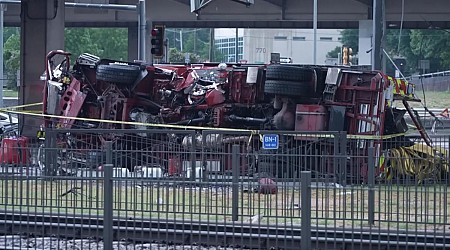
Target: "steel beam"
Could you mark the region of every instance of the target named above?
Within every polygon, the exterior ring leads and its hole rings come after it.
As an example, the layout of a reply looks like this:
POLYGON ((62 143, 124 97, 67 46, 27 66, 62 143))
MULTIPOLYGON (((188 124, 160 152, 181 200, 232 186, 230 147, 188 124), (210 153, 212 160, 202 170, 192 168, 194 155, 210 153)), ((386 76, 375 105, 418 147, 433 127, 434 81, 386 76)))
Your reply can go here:
POLYGON ((277 6, 278 7, 282 7, 283 5, 284 3, 285 5, 285 0, 283 0, 280 4, 280 1, 278 0, 262 0, 264 1, 272 4, 273 5, 277 6))
MULTIPOLYGON (((211 3, 214 0, 191 0, 191 12, 197 13, 211 3), (193 5, 195 6, 192 6, 193 5)), ((232 0, 230 1, 246 5, 247 7, 253 4, 254 4, 254 0, 232 0)))
POLYGON ((189 5, 190 4, 189 0, 171 0, 185 5, 189 5))
POLYGON ((247 6, 247 7, 253 4, 254 4, 254 0, 230 0, 234 2, 243 4, 247 6))
POLYGON ((354 0, 356 1, 364 4, 368 6, 372 6, 372 1, 370 0, 354 0))

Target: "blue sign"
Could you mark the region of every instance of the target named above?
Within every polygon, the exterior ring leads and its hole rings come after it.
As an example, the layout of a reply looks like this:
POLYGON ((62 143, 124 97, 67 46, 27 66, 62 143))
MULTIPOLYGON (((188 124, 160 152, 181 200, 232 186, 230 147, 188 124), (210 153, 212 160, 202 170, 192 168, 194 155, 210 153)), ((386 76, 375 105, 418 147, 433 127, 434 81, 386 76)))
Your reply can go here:
POLYGON ((279 136, 276 134, 267 134, 262 136, 264 137, 262 138, 263 142, 263 149, 278 149, 279 145, 279 136))

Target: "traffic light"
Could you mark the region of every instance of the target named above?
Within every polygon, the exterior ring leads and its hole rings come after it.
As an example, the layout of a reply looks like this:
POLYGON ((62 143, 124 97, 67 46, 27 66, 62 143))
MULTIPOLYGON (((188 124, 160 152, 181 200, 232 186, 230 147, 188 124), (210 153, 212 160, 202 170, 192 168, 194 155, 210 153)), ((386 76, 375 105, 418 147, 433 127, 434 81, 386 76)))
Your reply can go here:
POLYGON ((349 47, 348 50, 348 64, 351 65, 353 60, 353 52, 352 48, 349 47))
POLYGON ((164 53, 164 26, 158 25, 156 26, 154 26, 151 31, 151 37, 152 35, 151 44, 152 44, 151 53, 156 57, 163 57, 164 53))
POLYGON ((401 73, 404 73, 406 65, 406 58, 402 57, 394 57, 394 59, 393 60, 398 69, 401 73))
POLYGON ((351 65, 351 64, 353 57, 352 52, 353 54, 352 48, 345 46, 343 46, 342 49, 342 64, 345 65, 351 65))
POLYGON ((348 63, 348 48, 344 46, 342 48, 342 63, 343 65, 347 65, 348 63))

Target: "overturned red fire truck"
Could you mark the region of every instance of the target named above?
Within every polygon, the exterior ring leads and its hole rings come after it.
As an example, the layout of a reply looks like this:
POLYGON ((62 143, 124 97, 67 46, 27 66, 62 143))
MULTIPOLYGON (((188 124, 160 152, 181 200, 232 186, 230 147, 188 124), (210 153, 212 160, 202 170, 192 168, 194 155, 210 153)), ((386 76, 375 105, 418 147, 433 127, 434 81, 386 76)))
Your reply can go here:
MULTIPOLYGON (((385 149, 413 145, 409 140, 401 139, 391 144, 384 142, 382 136, 402 134, 408 129, 403 116, 409 112, 425 143, 431 146, 431 141, 409 108, 408 101, 420 101, 414 95, 414 85, 403 80, 392 78, 380 72, 341 66, 295 65, 276 64, 268 65, 235 64, 159 65, 103 59, 87 54, 80 55, 72 67, 69 53, 62 51, 51 51, 47 57, 47 79, 44 94, 43 111, 47 116, 44 127, 58 129, 87 128, 116 129, 145 129, 150 131, 126 142, 137 152, 123 162, 123 166, 133 171, 134 167, 145 165, 145 158, 138 155, 143 144, 165 144, 170 138, 148 139, 155 127, 171 129, 187 128, 199 131, 210 129, 225 129, 240 131, 251 131, 252 135, 257 131, 280 131, 280 145, 277 151, 268 151, 256 142, 249 146, 251 140, 260 141, 260 136, 247 136, 242 150, 249 158, 242 165, 242 174, 264 173, 279 176, 293 176, 301 170, 309 169, 318 172, 337 173, 331 162, 325 163, 326 168, 311 169, 312 163, 300 164, 298 158, 305 157, 307 148, 312 146, 318 149, 315 157, 321 162, 320 152, 327 151, 331 156, 334 149, 329 140, 287 135, 289 131, 304 132, 339 131, 355 138, 370 138, 379 159, 385 149), (407 109, 396 109, 391 105, 396 100, 403 103, 407 109), (58 56, 63 58, 61 63, 54 62, 58 56)), ((362 181, 367 175, 368 162, 348 165, 348 171, 356 173, 362 181)), ((167 154, 160 165, 168 174, 180 174, 176 171, 168 171, 179 156, 167 154)), ((229 159, 225 159, 216 170, 224 172, 231 168, 229 159)), ((181 146, 185 144, 187 138, 176 138, 181 146)), ((217 143, 226 143, 227 139, 225 134, 217 143)), ((359 155, 368 154, 366 144, 359 155)), ((68 147, 78 147, 81 140, 74 144, 69 143, 68 147)), ((118 146, 121 142, 121 136, 114 138, 118 146)), ((209 150, 201 146, 199 150, 209 150)), ((86 145, 92 142, 83 141, 86 145)))

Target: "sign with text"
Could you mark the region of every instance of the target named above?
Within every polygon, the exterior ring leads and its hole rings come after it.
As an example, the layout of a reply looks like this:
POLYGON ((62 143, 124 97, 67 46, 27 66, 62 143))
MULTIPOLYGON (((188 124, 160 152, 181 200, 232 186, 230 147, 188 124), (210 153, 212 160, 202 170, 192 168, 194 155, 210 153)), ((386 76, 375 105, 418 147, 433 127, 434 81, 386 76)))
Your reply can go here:
POLYGON ((279 135, 275 134, 267 134, 262 136, 264 137, 262 138, 263 142, 263 149, 278 149, 279 145, 279 135))

